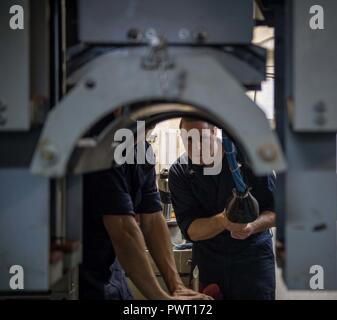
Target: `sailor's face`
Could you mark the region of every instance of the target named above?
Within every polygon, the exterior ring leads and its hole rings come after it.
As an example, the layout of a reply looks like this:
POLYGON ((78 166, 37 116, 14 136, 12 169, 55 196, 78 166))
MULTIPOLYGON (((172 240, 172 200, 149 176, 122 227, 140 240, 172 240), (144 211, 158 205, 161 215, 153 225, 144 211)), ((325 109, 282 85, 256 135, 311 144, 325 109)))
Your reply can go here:
POLYGON ((217 140, 216 133, 216 128, 203 121, 184 121, 181 130, 181 135, 184 146, 189 158, 191 159, 193 164, 202 165, 210 165, 214 159, 214 155, 216 152, 216 144, 217 140))

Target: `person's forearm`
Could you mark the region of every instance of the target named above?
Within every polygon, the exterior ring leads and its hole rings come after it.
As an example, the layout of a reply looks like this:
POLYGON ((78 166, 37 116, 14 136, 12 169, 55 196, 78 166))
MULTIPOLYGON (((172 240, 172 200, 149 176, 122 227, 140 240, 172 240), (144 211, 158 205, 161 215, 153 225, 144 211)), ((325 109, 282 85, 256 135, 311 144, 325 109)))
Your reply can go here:
POLYGON ((256 233, 264 231, 275 226, 276 222, 276 216, 274 212, 270 211, 263 211, 256 220, 251 223, 253 227, 254 232, 252 233, 256 233))
POLYGON ((192 241, 197 241, 204 240, 212 238, 222 232, 226 229, 226 219, 223 213, 218 214, 208 218, 202 218, 194 220, 190 225, 187 232, 192 241))
POLYGON ((171 294, 182 284, 182 282, 176 268, 176 266, 173 254, 169 231, 165 219, 162 214, 158 212, 153 214, 145 214, 141 215, 141 227, 143 232, 147 247, 160 272, 164 279, 168 289, 171 294))
POLYGON ((143 294, 147 299, 168 299, 169 295, 160 287, 145 251, 145 242, 140 229, 133 217, 121 217, 117 222, 115 218, 105 217, 103 221, 112 241, 115 251, 121 265, 135 285, 143 294))

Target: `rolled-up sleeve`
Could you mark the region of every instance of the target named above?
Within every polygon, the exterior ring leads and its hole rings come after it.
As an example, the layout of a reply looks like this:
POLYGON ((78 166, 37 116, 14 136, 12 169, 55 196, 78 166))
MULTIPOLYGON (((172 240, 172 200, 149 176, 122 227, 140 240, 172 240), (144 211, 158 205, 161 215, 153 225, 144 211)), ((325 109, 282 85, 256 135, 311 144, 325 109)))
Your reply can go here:
POLYGON ((188 231, 189 227, 193 221, 199 218, 198 213, 198 208, 194 205, 196 202, 194 198, 189 184, 187 179, 183 174, 179 173, 179 169, 174 165, 170 168, 169 175, 169 190, 170 188, 172 202, 176 217, 177 222, 180 229, 182 233, 187 240, 192 241, 188 235, 188 231))
POLYGON ((94 206, 95 212, 99 215, 118 215, 123 214, 134 215, 135 213, 132 199, 129 192, 124 170, 126 169, 122 166, 120 167, 116 167, 89 174, 86 179, 88 184, 90 184, 90 188, 91 194, 89 196, 91 200, 92 206, 94 206))
POLYGON ((157 188, 155 167, 151 166, 144 175, 145 182, 142 186, 141 191, 141 201, 138 206, 137 204, 136 213, 143 214, 161 212, 162 208, 160 199, 160 195, 157 188))
POLYGON ((271 175, 259 177, 255 177, 252 181, 252 193, 253 195, 257 200, 259 204, 260 213, 261 213, 265 211, 271 211, 275 212, 275 201, 274 197, 276 177, 273 173, 271 175))

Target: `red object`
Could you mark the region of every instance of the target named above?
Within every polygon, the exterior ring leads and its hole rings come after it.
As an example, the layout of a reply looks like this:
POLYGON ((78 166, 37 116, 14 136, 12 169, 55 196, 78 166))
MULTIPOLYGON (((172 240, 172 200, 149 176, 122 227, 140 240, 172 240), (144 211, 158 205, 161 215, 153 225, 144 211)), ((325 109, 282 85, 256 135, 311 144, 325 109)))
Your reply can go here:
POLYGON ((70 241, 66 240, 64 243, 60 244, 59 244, 55 242, 51 244, 51 250, 59 250, 65 253, 70 253, 74 252, 80 247, 81 243, 78 241, 70 241))
POLYGON ((210 296, 216 300, 223 300, 223 297, 219 287, 217 284, 211 284, 207 286, 202 290, 202 294, 203 293, 207 295, 210 296))

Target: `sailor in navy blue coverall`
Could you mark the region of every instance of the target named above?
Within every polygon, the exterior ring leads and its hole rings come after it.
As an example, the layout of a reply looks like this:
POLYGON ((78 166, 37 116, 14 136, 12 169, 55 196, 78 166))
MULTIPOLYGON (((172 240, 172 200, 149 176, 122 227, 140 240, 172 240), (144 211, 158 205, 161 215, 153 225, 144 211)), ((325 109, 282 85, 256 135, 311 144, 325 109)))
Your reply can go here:
MULTIPOLYGON (((153 163, 137 164, 125 164, 119 166, 85 175, 83 192, 84 200, 83 229, 83 262, 80 268, 80 299, 108 299, 123 300, 132 299, 132 295, 127 285, 125 274, 122 267, 127 271, 130 278, 147 299, 209 299, 209 297, 186 288, 183 284, 177 271, 171 247, 169 231, 161 210, 160 196, 157 190, 155 168, 153 163), (162 289, 157 280, 145 251, 146 245, 165 281, 169 292, 167 293, 162 289), (140 213, 140 226, 136 223, 135 215, 140 213)), ((146 150, 152 148, 145 142, 146 150)))
MULTIPOLYGON (((218 284, 223 299, 263 299, 268 300, 275 299, 275 267, 271 233, 269 229, 275 225, 274 200, 273 193, 275 176, 255 177, 247 165, 243 165, 241 169, 246 183, 252 188, 251 193, 259 201, 260 215, 256 221, 246 225, 234 224, 228 221, 224 214, 227 203, 232 194, 234 185, 227 161, 226 156, 222 156, 222 168, 220 173, 216 175, 205 175, 202 164, 197 165, 192 163, 190 149, 183 155, 171 166, 169 174, 169 185, 172 197, 172 201, 178 224, 185 238, 193 242, 193 263, 198 266, 201 287, 203 288, 211 284, 218 284)), ((215 136, 215 127, 207 123, 191 119, 184 119, 181 124, 181 128, 186 130, 210 128, 215 136)))
POLYGON ((87 299, 105 299, 128 300, 133 298, 127 284, 124 272, 116 258, 116 254, 107 230, 104 225, 103 220, 104 216, 124 215, 133 217, 136 213, 145 214, 160 214, 162 209, 161 206, 159 193, 157 192, 154 167, 150 165, 125 164, 119 167, 113 167, 109 169, 98 172, 91 173, 84 176, 84 195, 83 236, 83 261, 80 272, 80 298, 87 299))

